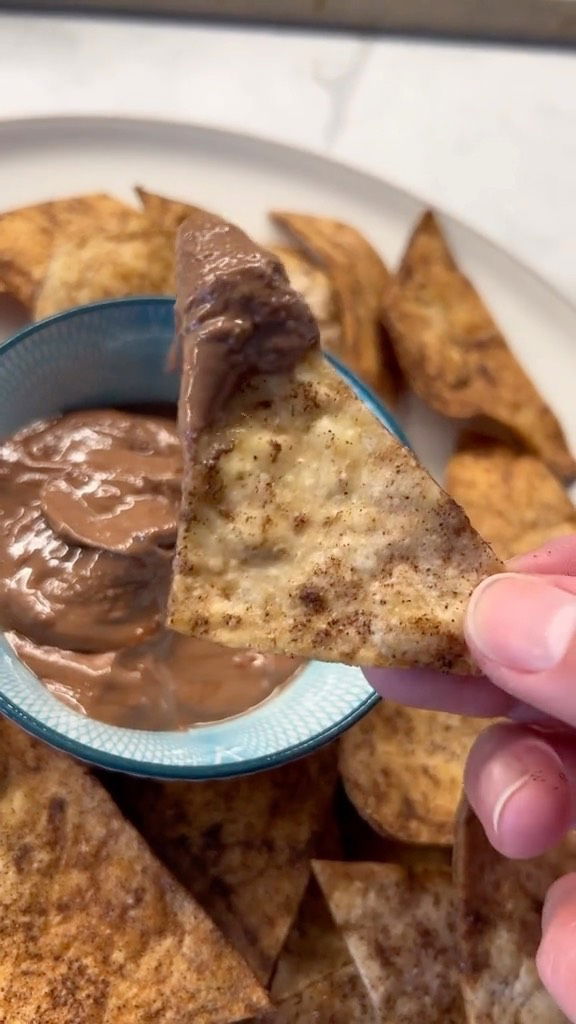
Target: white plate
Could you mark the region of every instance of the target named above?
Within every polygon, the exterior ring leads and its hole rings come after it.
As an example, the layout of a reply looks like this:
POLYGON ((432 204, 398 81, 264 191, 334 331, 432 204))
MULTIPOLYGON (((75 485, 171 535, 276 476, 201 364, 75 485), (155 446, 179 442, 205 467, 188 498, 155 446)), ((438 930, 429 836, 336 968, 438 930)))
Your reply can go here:
MULTIPOLYGON (((109 191, 129 200, 134 184, 201 204, 235 221, 263 241, 275 237, 265 215, 271 207, 323 213, 347 220, 363 230, 391 267, 396 264, 414 220, 422 206, 418 199, 375 177, 308 152, 228 132, 187 125, 148 120, 65 117, 0 122, 0 193, 2 209, 86 191, 109 191)), ((576 404, 573 391, 576 378, 576 310, 528 268, 463 224, 447 217, 444 222, 460 263, 480 289, 508 337, 510 344, 562 421, 572 445, 576 449, 576 404)), ((401 417, 415 450, 439 479, 454 437, 454 429, 413 399, 401 417)), ((0 320, 0 333, 9 334, 13 324, 0 320)))

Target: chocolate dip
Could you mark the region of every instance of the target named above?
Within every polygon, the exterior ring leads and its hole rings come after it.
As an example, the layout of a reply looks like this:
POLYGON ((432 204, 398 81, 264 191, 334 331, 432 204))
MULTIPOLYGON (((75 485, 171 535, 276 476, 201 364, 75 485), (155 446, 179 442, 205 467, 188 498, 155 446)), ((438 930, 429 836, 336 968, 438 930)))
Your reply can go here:
POLYGON ((207 641, 179 636, 163 626, 180 497, 181 451, 175 422, 165 417, 110 410, 93 410, 68 414, 51 421, 32 424, 0 445, 0 621, 17 653, 57 696, 78 710, 108 723, 143 729, 174 729, 239 714, 265 699, 299 667, 293 659, 223 649, 207 641))
POLYGON ((182 378, 179 415, 182 432, 188 443, 210 422, 234 390, 239 380, 247 374, 288 372, 319 339, 317 324, 306 303, 291 287, 281 262, 268 251, 258 246, 238 228, 209 213, 197 211, 182 224, 178 234, 176 260, 177 299, 176 318, 179 353, 182 365, 182 378))

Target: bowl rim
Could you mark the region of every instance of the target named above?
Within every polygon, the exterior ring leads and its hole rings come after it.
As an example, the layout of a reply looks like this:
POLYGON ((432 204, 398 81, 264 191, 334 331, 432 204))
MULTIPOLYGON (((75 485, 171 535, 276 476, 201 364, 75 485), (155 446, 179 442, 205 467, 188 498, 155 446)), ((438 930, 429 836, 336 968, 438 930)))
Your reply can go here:
POLYGON ((233 763, 200 765, 171 765, 100 751, 76 739, 72 739, 52 727, 45 725, 27 712, 23 711, 15 704, 0 693, 0 712, 31 735, 45 742, 54 748, 70 755, 94 767, 136 776, 168 781, 208 781, 212 779, 224 779, 253 774, 301 759, 329 744, 368 713, 382 698, 374 691, 343 718, 305 740, 295 743, 276 752, 233 763))
MULTIPOLYGON (((275 752, 232 763, 173 765, 102 751, 47 725, 0 692, 0 712, 23 728, 28 733, 46 742, 51 746, 96 767, 150 778, 198 781, 247 775, 282 765, 305 756, 331 742, 359 720, 381 700, 376 691, 372 691, 343 717, 304 740, 300 740, 275 752)), ((47 328, 77 317, 88 316, 103 309, 121 309, 146 305, 158 308, 173 309, 174 299, 168 296, 148 296, 144 295, 103 300, 70 308, 23 327, 0 343, 0 358, 8 351, 47 328)), ((332 354, 325 353, 328 360, 364 402, 368 404, 386 428, 404 445, 410 445, 400 426, 378 396, 332 354)), ((316 659, 312 659, 307 665, 313 665, 316 659)))

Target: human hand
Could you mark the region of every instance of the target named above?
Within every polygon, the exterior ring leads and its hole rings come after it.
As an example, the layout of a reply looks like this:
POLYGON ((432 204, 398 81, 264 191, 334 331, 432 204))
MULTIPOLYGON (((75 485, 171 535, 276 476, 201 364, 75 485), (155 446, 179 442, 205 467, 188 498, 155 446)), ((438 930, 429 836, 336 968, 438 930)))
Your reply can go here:
MULTIPOLYGON (((495 848, 508 857, 525 858, 538 855, 557 844, 576 821, 576 536, 557 539, 538 551, 509 562, 507 573, 482 582, 469 603, 465 629, 468 645, 484 676, 464 679, 425 671, 365 670, 368 680, 383 697, 413 706, 479 716, 508 718, 508 722, 490 726, 477 740, 469 756, 465 774, 466 794, 495 848)), ((537 959, 542 980, 566 1015, 576 1022, 576 945, 572 936, 576 922, 576 873, 561 878, 549 891, 543 914, 543 935, 537 959)))

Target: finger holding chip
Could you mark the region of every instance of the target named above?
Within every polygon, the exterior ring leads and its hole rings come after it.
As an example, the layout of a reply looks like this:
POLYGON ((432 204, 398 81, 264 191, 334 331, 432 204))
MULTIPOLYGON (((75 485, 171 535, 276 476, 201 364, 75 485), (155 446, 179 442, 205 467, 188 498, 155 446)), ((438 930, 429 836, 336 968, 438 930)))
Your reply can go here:
POLYGON ((536 709, 543 714, 572 726, 576 726, 576 699, 572 685, 576 664, 576 580, 572 575, 548 577, 509 572, 487 579, 476 590, 468 606, 465 629, 469 647, 477 663, 494 683, 518 702, 536 709))

